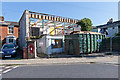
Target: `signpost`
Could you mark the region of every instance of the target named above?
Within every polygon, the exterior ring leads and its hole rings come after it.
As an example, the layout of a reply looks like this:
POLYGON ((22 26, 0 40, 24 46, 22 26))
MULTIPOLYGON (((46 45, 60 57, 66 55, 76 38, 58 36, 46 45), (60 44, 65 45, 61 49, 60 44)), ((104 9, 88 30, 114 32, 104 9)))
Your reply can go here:
POLYGON ((97 42, 102 42, 102 39, 98 39, 97 42))

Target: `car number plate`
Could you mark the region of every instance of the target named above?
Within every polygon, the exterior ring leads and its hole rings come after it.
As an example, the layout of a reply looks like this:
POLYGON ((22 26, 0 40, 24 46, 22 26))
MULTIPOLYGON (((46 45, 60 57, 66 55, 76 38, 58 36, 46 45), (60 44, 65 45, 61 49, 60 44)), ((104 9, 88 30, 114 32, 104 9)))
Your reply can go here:
POLYGON ((11 55, 7 55, 9 56, 4 56, 7 57, 11 57, 11 55))

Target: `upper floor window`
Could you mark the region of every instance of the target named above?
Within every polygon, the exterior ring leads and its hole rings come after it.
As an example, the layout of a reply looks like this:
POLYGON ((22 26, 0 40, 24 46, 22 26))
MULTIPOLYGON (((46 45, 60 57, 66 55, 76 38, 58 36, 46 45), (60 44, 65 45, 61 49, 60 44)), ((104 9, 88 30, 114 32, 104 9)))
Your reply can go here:
POLYGON ((8 34, 14 34, 14 25, 9 25, 8 28, 8 34))

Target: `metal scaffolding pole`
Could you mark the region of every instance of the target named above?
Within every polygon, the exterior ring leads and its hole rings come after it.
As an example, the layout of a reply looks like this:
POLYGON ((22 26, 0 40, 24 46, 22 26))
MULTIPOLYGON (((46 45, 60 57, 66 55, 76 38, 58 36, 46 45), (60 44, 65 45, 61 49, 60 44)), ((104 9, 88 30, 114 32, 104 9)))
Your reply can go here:
MULTIPOLYGON (((66 23, 64 21, 64 27, 63 32, 65 31, 65 27, 66 23)), ((64 35, 65 34, 63 34, 63 35, 64 35)))
POLYGON ((54 21, 54 35, 56 35, 56 30, 55 29, 56 25, 56 21, 54 21))
POLYGON ((44 29, 44 19, 42 19, 42 26, 44 29))

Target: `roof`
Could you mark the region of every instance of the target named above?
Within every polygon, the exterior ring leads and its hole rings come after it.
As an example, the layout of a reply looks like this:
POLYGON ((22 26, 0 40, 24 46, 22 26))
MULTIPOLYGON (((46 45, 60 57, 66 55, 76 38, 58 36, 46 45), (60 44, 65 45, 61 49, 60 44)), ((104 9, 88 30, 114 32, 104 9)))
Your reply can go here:
POLYGON ((6 21, 0 21, 0 25, 4 26, 9 25, 19 26, 19 23, 18 22, 6 21))
POLYGON ((117 21, 110 23, 102 25, 96 26, 96 28, 106 28, 115 27, 120 25, 120 20, 118 21, 117 21))

